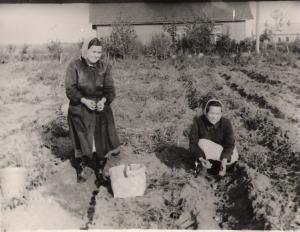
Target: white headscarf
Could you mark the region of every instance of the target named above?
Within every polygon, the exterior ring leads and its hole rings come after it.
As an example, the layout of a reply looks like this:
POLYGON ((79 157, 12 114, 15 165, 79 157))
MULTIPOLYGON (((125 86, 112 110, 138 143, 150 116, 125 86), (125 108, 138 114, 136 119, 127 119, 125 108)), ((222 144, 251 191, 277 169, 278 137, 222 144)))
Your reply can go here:
POLYGON ((223 107, 224 107, 221 101, 217 99, 213 98, 213 99, 208 100, 204 108, 204 113, 203 111, 204 115, 207 115, 207 108, 209 103, 212 102, 216 102, 220 103, 222 110, 223 112, 223 107))
POLYGON ((92 37, 93 36, 89 37, 84 38, 84 39, 81 50, 81 56, 85 59, 87 59, 87 56, 88 46, 91 40, 92 40, 97 37, 94 36, 92 37))

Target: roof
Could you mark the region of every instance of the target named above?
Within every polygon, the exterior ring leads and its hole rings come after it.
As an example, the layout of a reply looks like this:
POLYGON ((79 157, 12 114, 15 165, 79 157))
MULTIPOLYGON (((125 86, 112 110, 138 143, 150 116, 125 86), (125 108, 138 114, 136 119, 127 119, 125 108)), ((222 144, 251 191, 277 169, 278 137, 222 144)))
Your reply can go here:
POLYGON ((188 2, 178 1, 176 2, 136 2, 114 3, 110 3, 90 4, 89 11, 90 23, 94 25, 109 25, 113 24, 118 16, 130 21, 131 23, 136 25, 153 24, 158 24, 172 22, 178 23, 182 22, 191 21, 197 16, 201 16, 204 11, 209 18, 215 21, 233 21, 233 13, 235 10, 235 20, 239 21, 244 20, 253 19, 253 17, 248 2, 188 2))

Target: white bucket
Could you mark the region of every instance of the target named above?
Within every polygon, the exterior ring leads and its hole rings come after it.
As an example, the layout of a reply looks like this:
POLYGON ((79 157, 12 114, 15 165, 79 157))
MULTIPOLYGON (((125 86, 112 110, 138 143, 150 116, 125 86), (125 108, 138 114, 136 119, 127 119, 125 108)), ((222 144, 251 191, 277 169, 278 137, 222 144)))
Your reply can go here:
POLYGON ((3 203, 5 204, 9 204, 9 202, 13 199, 22 199, 27 196, 26 195, 26 188, 27 178, 28 172, 26 168, 13 167, 9 167, 0 170, 0 180, 3 199, 3 203))
POLYGON ((125 198, 130 197, 143 196, 146 188, 146 169, 145 165, 141 164, 131 164, 129 165, 120 165, 109 169, 109 173, 111 181, 111 184, 115 199, 116 198, 125 198))

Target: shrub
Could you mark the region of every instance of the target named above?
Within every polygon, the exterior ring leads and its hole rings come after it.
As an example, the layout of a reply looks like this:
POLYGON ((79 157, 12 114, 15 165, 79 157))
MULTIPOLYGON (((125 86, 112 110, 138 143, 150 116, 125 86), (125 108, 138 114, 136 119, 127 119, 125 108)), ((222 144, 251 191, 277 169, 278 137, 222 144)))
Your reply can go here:
POLYGON ((169 57, 171 53, 171 39, 163 33, 159 34, 156 34, 152 36, 150 43, 147 47, 147 54, 155 57, 161 60, 161 59, 165 59, 169 57))
POLYGON ((300 39, 298 38, 296 39, 294 39, 296 40, 288 44, 289 51, 295 53, 300 53, 300 39))
POLYGON ((194 54, 205 53, 209 53, 211 52, 214 45, 212 37, 214 26, 214 22, 204 15, 203 16, 193 19, 195 20, 191 23, 186 23, 185 26, 185 34, 180 44, 181 44, 183 50, 187 51, 190 53, 194 54))
POLYGON ((27 44, 23 44, 23 46, 21 48, 20 52, 19 59, 23 61, 24 60, 28 59, 29 58, 28 51, 29 45, 27 44))
POLYGON ((261 42, 268 41, 270 42, 271 40, 272 31, 267 29, 263 30, 265 31, 260 35, 260 40, 261 42))
POLYGON ((214 45, 212 37, 214 26, 214 22, 207 17, 203 13, 203 15, 196 18, 191 22, 184 22, 184 34, 181 38, 178 34, 178 29, 175 23, 168 24, 163 27, 164 31, 170 35, 172 43, 171 45, 172 51, 177 53, 181 51, 184 53, 196 54, 203 53, 210 53, 212 50, 214 45))
POLYGON ((53 59, 57 59, 59 60, 61 56, 62 50, 63 52, 61 45, 61 43, 60 42, 56 40, 57 41, 51 41, 47 44, 47 48, 50 54, 50 55, 53 59))
POLYGON ((245 39, 240 41, 239 46, 241 52, 246 52, 250 53, 250 52, 255 50, 255 41, 250 38, 245 38, 245 39))
POLYGON ((227 35, 223 35, 217 40, 216 45, 216 51, 223 57, 228 56, 231 54, 229 53, 235 52, 237 47, 237 42, 236 44, 235 40, 231 40, 229 36, 227 35))
POLYGON ((107 38, 103 39, 104 43, 104 47, 106 51, 109 56, 115 58, 119 58, 134 57, 138 55, 139 51, 142 47, 137 38, 137 36, 136 32, 134 28, 130 22, 121 18, 122 17, 117 17, 117 21, 113 24, 111 33, 109 37, 110 38, 107 38))

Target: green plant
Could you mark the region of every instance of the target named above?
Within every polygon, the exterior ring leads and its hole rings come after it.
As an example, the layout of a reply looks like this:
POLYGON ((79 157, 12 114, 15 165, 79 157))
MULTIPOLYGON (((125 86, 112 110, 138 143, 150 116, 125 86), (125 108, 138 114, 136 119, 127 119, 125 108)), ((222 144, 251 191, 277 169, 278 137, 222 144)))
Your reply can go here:
POLYGON ((47 44, 47 48, 50 54, 50 55, 53 59, 57 59, 59 60, 63 51, 62 46, 61 48, 61 44, 58 40, 54 41, 53 40, 51 41, 47 44))
POLYGON ((269 41, 270 43, 271 39, 272 32, 271 30, 266 28, 262 34, 260 36, 260 42, 269 41))
POLYGON ((112 27, 112 30, 110 35, 109 38, 105 38, 103 39, 104 43, 104 47, 107 53, 110 57, 117 58, 121 58, 134 57, 138 55, 138 53, 137 48, 141 48, 141 46, 139 42, 138 41, 136 32, 133 26, 130 21, 122 18, 120 17, 122 16, 118 16, 112 27))
POLYGON ((171 39, 163 33, 159 34, 157 34, 153 35, 149 44, 147 47, 148 52, 146 52, 150 55, 155 57, 159 59, 165 59, 169 57, 171 53, 171 39))
POLYGON ((236 51, 237 46, 237 42, 236 44, 235 40, 231 40, 229 36, 227 35, 223 35, 217 40, 216 45, 216 50, 222 57, 226 57, 230 55, 231 53, 236 51))
POLYGON ((249 38, 245 38, 245 39, 240 41, 239 46, 240 51, 242 52, 246 52, 250 53, 250 52, 254 51, 255 47, 255 41, 248 37, 249 38))
POLYGON ((214 26, 214 22, 210 19, 204 14, 203 15, 196 18, 190 23, 185 23, 184 29, 185 33, 185 35, 183 36, 181 44, 182 44, 182 49, 187 51, 192 54, 206 53, 210 53, 211 52, 214 45, 214 43, 212 37, 214 26))

